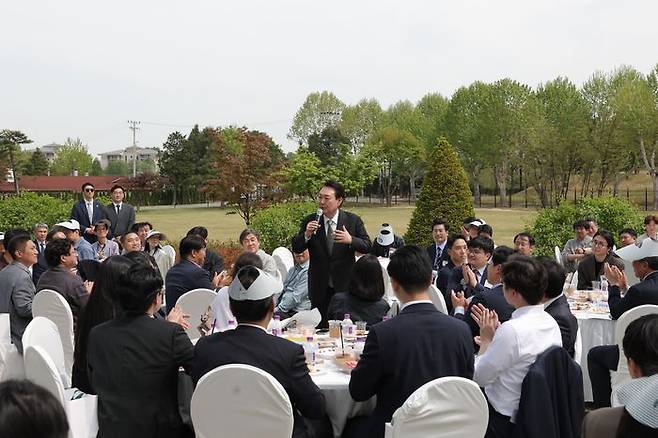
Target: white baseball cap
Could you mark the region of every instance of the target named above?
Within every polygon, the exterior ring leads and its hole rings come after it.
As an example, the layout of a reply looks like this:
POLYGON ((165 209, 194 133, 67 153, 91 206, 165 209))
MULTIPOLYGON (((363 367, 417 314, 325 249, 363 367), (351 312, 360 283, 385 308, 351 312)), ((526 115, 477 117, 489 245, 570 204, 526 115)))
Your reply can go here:
POLYGON ((393 227, 389 224, 384 223, 382 226, 376 239, 377 243, 383 246, 387 246, 394 243, 394 236, 393 227))
POLYGON ((628 245, 617 250, 616 254, 621 258, 628 261, 635 261, 650 257, 658 257, 658 241, 648 238, 635 244, 628 245))
POLYGON ((283 290, 283 285, 280 279, 269 274, 260 269, 253 266, 245 266, 239 270, 229 287, 228 293, 230 298, 239 301, 244 301, 248 300, 253 301, 264 299, 279 293, 283 290), (258 276, 254 282, 246 289, 239 280, 239 273, 246 269, 254 269, 258 272, 258 276))
POLYGON ((69 221, 61 222, 54 225, 56 226, 64 228, 65 228, 72 231, 76 230, 80 230, 80 225, 78 221, 74 219, 70 219, 69 221))
POLYGON ((154 230, 152 230, 148 232, 145 238, 147 240, 151 237, 156 236, 154 235, 159 235, 159 238, 165 240, 166 238, 166 236, 162 233, 158 231, 154 230))

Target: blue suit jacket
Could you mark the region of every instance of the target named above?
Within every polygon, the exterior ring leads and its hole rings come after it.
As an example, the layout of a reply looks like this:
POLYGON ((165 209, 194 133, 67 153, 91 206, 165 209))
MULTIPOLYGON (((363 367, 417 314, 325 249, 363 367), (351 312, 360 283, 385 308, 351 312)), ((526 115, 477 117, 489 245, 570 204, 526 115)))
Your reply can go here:
POLYGON ((370 327, 363 354, 356 368, 352 371, 349 387, 352 398, 357 401, 364 401, 376 394, 378 403, 372 416, 368 437, 384 437, 384 424, 391 420, 392 415, 414 391, 424 384, 439 377, 456 376, 472 379, 474 367, 474 350, 470 331, 465 323, 441 313, 430 303, 419 303, 404 308, 398 316, 370 327))
POLYGON ((166 287, 166 308, 167 314, 175 305, 179 297, 188 291, 199 288, 214 289, 210 279, 210 274, 204 269, 194 263, 184 259, 172 267, 167 273, 165 281, 166 287))
POLYGON ((85 229, 91 227, 93 228, 93 224, 103 219, 107 219, 106 211, 103 205, 95 199, 93 202, 93 212, 92 223, 89 219, 85 200, 83 199, 74 204, 71 213, 71 218, 77 220, 80 224, 80 235, 86 239, 89 243, 93 243, 97 241, 96 235, 90 235, 85 233, 85 229))

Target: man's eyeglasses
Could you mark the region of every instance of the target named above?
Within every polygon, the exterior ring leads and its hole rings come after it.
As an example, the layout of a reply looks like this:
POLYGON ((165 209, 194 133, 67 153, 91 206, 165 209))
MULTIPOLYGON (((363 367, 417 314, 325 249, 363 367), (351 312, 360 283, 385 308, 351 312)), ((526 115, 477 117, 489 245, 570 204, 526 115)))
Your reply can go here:
POLYGON ((87 188, 83 190, 86 192, 93 192, 96 190, 92 188, 87 188))

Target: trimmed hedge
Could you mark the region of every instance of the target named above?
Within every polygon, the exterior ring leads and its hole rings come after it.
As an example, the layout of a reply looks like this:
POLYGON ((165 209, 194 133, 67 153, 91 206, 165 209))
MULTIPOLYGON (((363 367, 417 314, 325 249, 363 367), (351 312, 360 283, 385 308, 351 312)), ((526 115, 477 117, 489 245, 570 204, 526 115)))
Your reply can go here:
POLYGON ((0 204, 0 231, 6 231, 12 228, 22 228, 31 231, 35 224, 41 222, 48 224, 49 227, 56 223, 64 221, 69 219, 72 206, 70 201, 58 199, 47 195, 41 195, 31 192, 23 192, 19 195, 7 196, 0 204))
POLYGON ((558 207, 540 210, 533 223, 525 229, 534 236, 536 243, 535 254, 553 256, 555 245, 562 249, 567 240, 574 238, 573 224, 578 220, 592 217, 597 221, 599 228, 610 231, 616 241, 620 230, 628 227, 636 229, 639 233, 643 233, 643 218, 637 208, 629 202, 618 198, 608 197, 600 197, 596 198, 584 198, 576 203, 563 201, 558 207))
POLYGON ((297 201, 276 204, 259 211, 250 226, 261 233, 260 246, 263 250, 271 254, 274 249, 281 246, 291 249, 291 240, 298 231, 303 218, 317 210, 317 203, 310 201, 297 201))
POLYGON ((441 138, 428 157, 428 170, 425 176, 407 232, 404 237, 408 244, 427 246, 432 243, 431 224, 436 217, 445 219, 453 232, 457 232, 462 225, 463 219, 469 216, 474 216, 471 191, 468 182, 468 178, 457 153, 445 138, 441 138))

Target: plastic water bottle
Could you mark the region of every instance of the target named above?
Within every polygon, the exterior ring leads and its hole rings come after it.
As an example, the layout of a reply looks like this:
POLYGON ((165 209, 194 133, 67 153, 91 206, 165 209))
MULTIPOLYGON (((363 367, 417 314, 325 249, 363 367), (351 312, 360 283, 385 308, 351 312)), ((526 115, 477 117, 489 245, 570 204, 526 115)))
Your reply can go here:
POLYGON ((235 320, 231 319, 229 320, 228 321, 228 325, 227 330, 232 330, 236 328, 237 326, 237 324, 235 320))
POLYGON ((281 325, 280 316, 278 315, 274 315, 274 320, 272 326, 272 335, 275 336, 281 336, 282 332, 281 325))
POLYGON ((355 332, 355 326, 351 319, 350 318, 350 314, 345 314, 343 320, 341 324, 342 332, 343 336, 354 336, 355 332))
POLYGON ((609 288, 609 284, 606 278, 602 276, 601 279, 601 286, 600 284, 602 295, 602 299, 603 301, 607 301, 609 296, 608 290, 609 288))
POLYGON ((315 362, 316 347, 313 336, 307 336, 306 341, 303 346, 306 362, 309 367, 314 366, 315 362))

